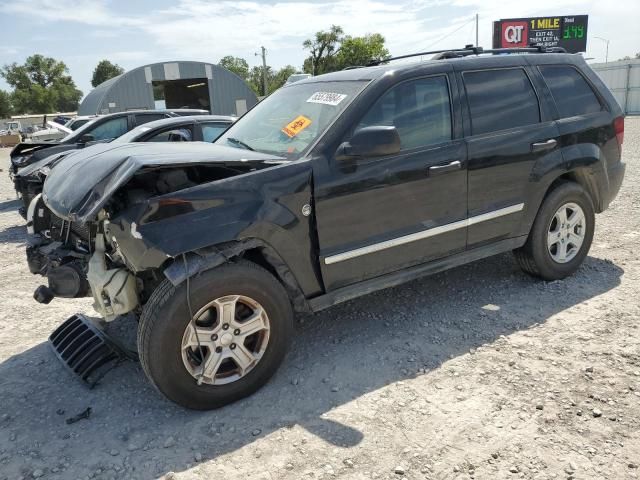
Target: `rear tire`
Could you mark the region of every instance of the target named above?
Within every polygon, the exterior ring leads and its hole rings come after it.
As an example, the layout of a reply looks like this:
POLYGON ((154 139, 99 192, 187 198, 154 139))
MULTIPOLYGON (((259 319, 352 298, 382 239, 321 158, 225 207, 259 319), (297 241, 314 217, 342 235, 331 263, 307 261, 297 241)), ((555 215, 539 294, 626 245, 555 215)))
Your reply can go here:
POLYGON ((572 182, 565 182, 553 189, 545 198, 539 210, 524 247, 514 250, 515 257, 522 270, 529 274, 549 281, 562 279, 574 273, 579 267, 589 251, 593 237, 595 225, 595 215, 591 199, 581 186, 572 182))
POLYGON ((190 320, 185 281, 176 288, 167 279, 158 286, 143 309, 138 330, 138 349, 142 366, 147 376, 159 391, 175 403, 191 409, 204 410, 217 408, 252 394, 267 382, 282 362, 293 334, 293 313, 285 288, 266 270, 250 262, 237 262, 212 269, 190 279, 190 300, 199 335, 195 335, 190 320), (240 334, 243 324, 255 318, 260 311, 261 328, 252 334, 249 329, 240 334), (192 338, 198 339, 198 346, 188 346, 192 338), (238 355, 242 361, 235 361, 238 355))

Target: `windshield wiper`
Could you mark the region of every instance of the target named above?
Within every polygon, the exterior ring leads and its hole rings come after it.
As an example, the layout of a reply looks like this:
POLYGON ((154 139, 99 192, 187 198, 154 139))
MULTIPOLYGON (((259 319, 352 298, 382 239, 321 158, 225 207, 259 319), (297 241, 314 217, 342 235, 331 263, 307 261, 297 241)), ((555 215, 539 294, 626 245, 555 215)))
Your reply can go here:
POLYGON ((233 144, 238 145, 246 149, 251 151, 255 151, 253 148, 244 142, 236 138, 231 137, 227 137, 226 140, 233 144))

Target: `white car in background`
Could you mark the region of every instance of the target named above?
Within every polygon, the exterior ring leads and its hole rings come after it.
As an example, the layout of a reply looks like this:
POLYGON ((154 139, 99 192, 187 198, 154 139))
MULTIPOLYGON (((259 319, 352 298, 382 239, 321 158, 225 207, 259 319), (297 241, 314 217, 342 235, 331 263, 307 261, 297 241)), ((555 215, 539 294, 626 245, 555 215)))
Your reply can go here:
POLYGON ((86 116, 77 116, 73 118, 63 125, 73 131, 77 130, 78 128, 95 119, 98 118, 98 115, 90 115, 86 116))
POLYGON ((312 77, 312 75, 307 73, 297 73, 290 75, 287 79, 284 85, 290 85, 288 84, 294 83, 298 81, 307 79, 312 77))
POLYGON ((71 133, 73 133, 73 131, 66 127, 55 122, 51 121, 47 121, 48 128, 36 131, 32 133, 28 141, 33 142, 53 141, 62 139, 71 133))

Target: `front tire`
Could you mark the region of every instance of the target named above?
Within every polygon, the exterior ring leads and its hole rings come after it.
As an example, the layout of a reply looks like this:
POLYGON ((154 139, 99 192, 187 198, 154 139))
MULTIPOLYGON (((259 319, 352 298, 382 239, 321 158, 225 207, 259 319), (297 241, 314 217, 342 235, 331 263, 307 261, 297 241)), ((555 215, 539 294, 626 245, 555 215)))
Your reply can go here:
POLYGON ((160 392, 175 403, 188 408, 202 410, 217 408, 252 394, 267 382, 282 362, 293 334, 293 313, 285 289, 268 271, 250 262, 230 263, 190 278, 190 299, 195 323, 190 322, 186 282, 175 287, 167 280, 161 283, 151 296, 142 313, 138 333, 138 347, 141 363, 147 376, 160 392))
POLYGON ((561 184, 552 190, 543 201, 524 246, 514 251, 515 257, 524 272, 548 281, 562 279, 573 274, 579 267, 589 251, 593 237, 595 225, 595 217, 593 205, 589 196, 581 186, 571 181, 561 184))

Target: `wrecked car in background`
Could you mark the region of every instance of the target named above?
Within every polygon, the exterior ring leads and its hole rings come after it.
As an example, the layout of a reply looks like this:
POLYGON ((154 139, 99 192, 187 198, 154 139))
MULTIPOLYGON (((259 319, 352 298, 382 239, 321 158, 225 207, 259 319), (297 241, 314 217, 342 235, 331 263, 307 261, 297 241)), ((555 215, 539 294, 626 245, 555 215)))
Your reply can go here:
POLYGON ((165 111, 132 111, 115 113, 94 118, 73 132, 61 126, 55 127, 67 130, 66 136, 60 141, 38 142, 32 141, 19 144, 12 150, 9 174, 13 181, 16 192, 23 201, 23 205, 19 210, 24 217, 30 202, 42 189, 43 178, 35 173, 38 169, 45 166, 48 157, 72 150, 83 148, 96 142, 107 142, 119 137, 141 125, 162 119, 173 118, 189 115, 201 115, 209 113, 203 110, 177 109, 165 111), (39 163, 31 169, 27 167, 39 163))
MULTIPOLYGON (((191 409, 215 408, 253 393, 271 378, 283 359, 293 333, 293 311, 316 311, 367 293, 499 253, 513 251, 523 271, 547 280, 564 278, 577 270, 590 249, 596 214, 606 209, 618 192, 625 171, 620 157, 625 123, 615 99, 580 56, 548 53, 546 49, 499 49, 489 53, 529 53, 533 55, 483 55, 478 47, 445 52, 429 62, 378 66, 336 72, 284 86, 256 106, 225 132, 214 144, 103 144, 69 154, 52 169, 34 209, 49 210, 60 221, 43 235, 55 241, 46 248, 67 258, 45 272, 50 284, 35 295, 40 299, 92 295, 95 309, 107 321, 131 312, 138 317, 138 355, 148 379, 169 399, 191 409)), ((75 322, 67 327, 67 338, 58 341, 73 368, 82 370, 85 354, 74 351, 91 340, 75 337, 75 322)), ((44 252, 32 243, 30 263, 35 271, 44 252)))

